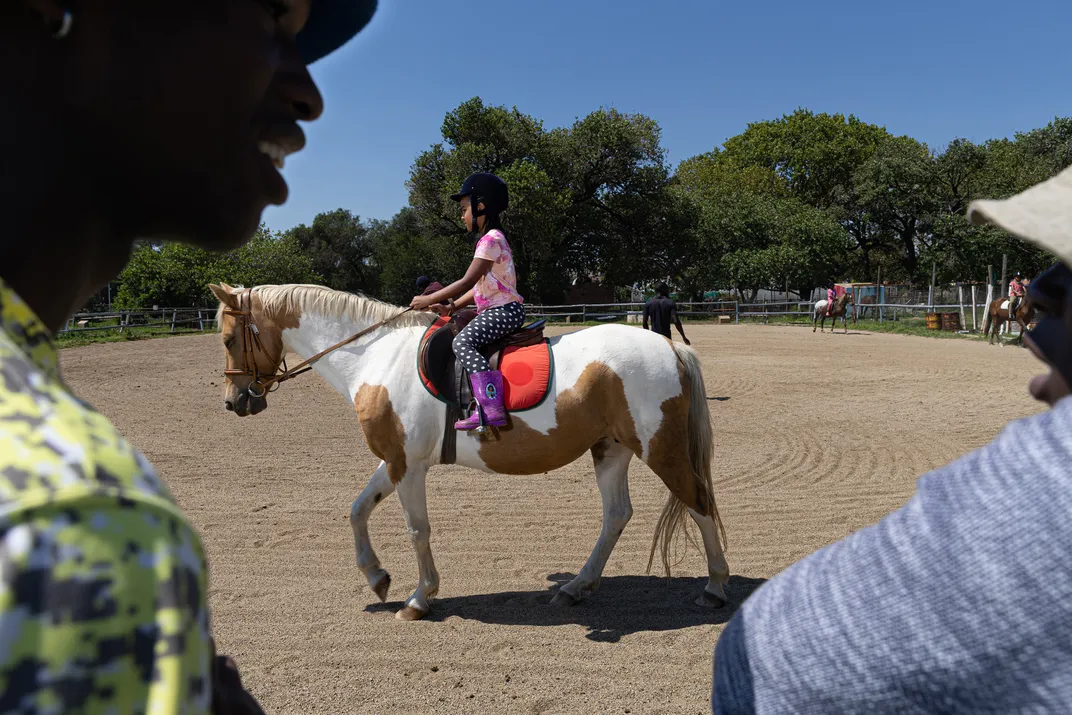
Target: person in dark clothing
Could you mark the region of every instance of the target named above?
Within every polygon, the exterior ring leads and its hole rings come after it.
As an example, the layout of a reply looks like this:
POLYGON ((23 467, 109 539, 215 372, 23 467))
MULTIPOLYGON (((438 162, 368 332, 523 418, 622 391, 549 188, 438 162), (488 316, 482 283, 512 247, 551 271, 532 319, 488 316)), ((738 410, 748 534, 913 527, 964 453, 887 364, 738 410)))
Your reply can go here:
POLYGON ((656 288, 656 296, 645 304, 643 315, 643 326, 645 330, 649 329, 649 318, 651 322, 651 330, 672 340, 670 326, 674 324, 686 345, 691 345, 683 330, 677 311, 676 303, 669 296, 669 287, 664 283, 660 283, 656 288))
POLYGON ((420 276, 416 282, 416 287, 421 295, 429 295, 442 289, 442 285, 436 281, 432 281, 428 276, 420 276))
MULTIPOLYGON (((431 295, 443 289, 443 286, 437 281, 432 281, 428 276, 420 276, 416 282, 416 287, 420 295, 425 296, 431 295)), ((444 300, 437 305, 449 305, 449 301, 444 300)))

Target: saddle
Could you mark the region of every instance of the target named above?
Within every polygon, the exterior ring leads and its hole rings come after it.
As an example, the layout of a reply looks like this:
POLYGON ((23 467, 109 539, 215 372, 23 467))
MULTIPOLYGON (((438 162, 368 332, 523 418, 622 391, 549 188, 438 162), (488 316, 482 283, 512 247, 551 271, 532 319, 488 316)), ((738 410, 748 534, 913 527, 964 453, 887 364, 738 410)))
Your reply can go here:
MULTIPOLYGON (((419 376, 426 390, 446 405, 447 416, 441 459, 444 464, 454 463, 456 439, 454 423, 475 405, 467 373, 454 353, 453 340, 476 316, 476 311, 468 310, 449 318, 439 317, 428 329, 420 341, 417 364, 419 376)), ((502 370, 504 377, 504 403, 508 412, 532 408, 542 402, 550 382, 552 356, 544 334, 545 320, 538 320, 479 349, 493 369, 502 370), (516 379, 517 374, 523 376, 521 380, 516 379)))

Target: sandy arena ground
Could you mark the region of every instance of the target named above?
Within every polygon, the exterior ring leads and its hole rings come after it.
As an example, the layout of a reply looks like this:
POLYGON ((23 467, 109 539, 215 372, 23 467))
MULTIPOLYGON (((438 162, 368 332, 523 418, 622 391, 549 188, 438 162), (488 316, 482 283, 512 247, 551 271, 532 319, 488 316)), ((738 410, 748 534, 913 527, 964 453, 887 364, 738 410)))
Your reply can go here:
POLYGON ((714 612, 692 605, 707 573, 701 556, 691 548, 672 579, 644 575, 654 523, 667 493, 659 480, 635 459, 630 475, 635 514, 609 563, 595 598, 570 610, 548 605, 552 589, 572 576, 588 556, 600 529, 601 504, 588 456, 563 470, 535 477, 489 476, 458 467, 436 467, 428 478, 432 545, 443 584, 431 618, 417 623, 397 622, 392 613, 416 585, 417 569, 396 496, 381 505, 370 521, 373 542, 393 581, 389 604, 381 606, 355 566, 348 508, 379 461, 367 449, 349 404, 314 375, 284 385, 258 417, 239 419, 222 409, 223 351, 217 336, 183 337, 64 350, 63 371, 76 392, 102 410, 154 462, 206 542, 210 563, 210 597, 219 649, 235 657, 250 688, 270 713, 516 712, 521 713, 709 713, 712 649, 732 610, 766 579, 807 553, 877 520, 906 501, 919 475, 989 441, 1007 421, 1040 411, 1024 388, 1040 364, 1025 350, 973 342, 871 334, 815 334, 801 327, 704 327, 687 329, 702 359, 716 435, 715 492, 729 534, 730 605, 714 612))

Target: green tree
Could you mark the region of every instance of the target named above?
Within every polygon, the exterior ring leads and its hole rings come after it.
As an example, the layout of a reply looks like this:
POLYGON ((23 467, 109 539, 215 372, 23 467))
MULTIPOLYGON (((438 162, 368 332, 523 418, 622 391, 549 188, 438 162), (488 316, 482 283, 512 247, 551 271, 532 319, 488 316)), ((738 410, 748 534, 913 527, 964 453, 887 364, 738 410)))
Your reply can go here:
POLYGON ((389 221, 372 221, 369 230, 369 239, 374 251, 373 268, 378 271, 379 297, 396 305, 407 305, 416 292, 415 283, 417 276, 426 275, 445 284, 462 276, 468 264, 465 241, 459 237, 437 237, 423 232, 416 211, 411 208, 405 208, 389 221))
POLYGON ((309 257, 312 268, 322 279, 325 285, 338 290, 375 294, 378 290, 378 273, 372 265, 373 247, 368 235, 368 229, 357 216, 342 208, 333 211, 317 214, 310 227, 302 224, 285 232, 285 236, 294 240, 302 253, 309 257))
POLYGON ((760 166, 771 170, 787 183, 790 193, 802 202, 820 208, 847 208, 850 200, 854 173, 877 149, 880 143, 890 137, 884 128, 864 122, 852 115, 817 113, 803 108, 775 120, 750 123, 743 133, 724 142, 724 151, 733 162, 741 166, 760 166))
POLYGON ((223 281, 236 285, 246 285, 320 282, 320 276, 313 271, 309 257, 303 254, 295 239, 271 234, 263 224, 252 239, 242 247, 224 254, 212 253, 186 244, 167 243, 159 247, 144 245, 136 249, 120 277, 122 284, 113 303, 116 308, 129 309, 149 308, 153 305, 172 307, 198 307, 215 305, 216 301, 206 286, 210 283, 223 281))
MULTIPOLYGON (((670 262, 663 245, 674 222, 666 212, 683 205, 668 194, 670 182, 658 125, 650 118, 601 109, 567 127, 546 131, 538 121, 513 109, 486 106, 476 97, 447 114, 442 127, 443 140, 420 155, 415 162, 409 179, 410 201, 423 233, 444 239, 465 235, 457 205, 448 198, 468 175, 476 171, 492 171, 503 177, 511 188, 512 206, 502 219, 514 252, 521 292, 534 300, 559 301, 571 279, 598 274, 612 281, 653 277, 665 273, 669 263, 680 262, 678 250, 670 262)), ((675 241, 688 232, 672 231, 675 241)))
POLYGON ((1047 126, 1029 131, 1016 133, 1016 142, 1024 151, 1027 156, 1034 159, 1040 159, 1044 162, 1047 176, 1055 175, 1072 164, 1072 117, 1056 117, 1047 126))
POLYGON ((892 137, 882 142, 877 150, 855 172, 853 180, 860 207, 874 225, 877 242, 896 251, 904 270, 904 277, 917 277, 919 265, 918 251, 930 245, 931 228, 940 209, 940 197, 937 172, 934 159, 926 146, 908 137, 892 137))

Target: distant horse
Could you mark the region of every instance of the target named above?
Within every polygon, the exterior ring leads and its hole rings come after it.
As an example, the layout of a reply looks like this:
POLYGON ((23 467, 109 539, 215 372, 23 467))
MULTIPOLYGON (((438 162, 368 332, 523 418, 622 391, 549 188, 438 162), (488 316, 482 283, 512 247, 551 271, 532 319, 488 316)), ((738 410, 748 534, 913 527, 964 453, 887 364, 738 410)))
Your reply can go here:
POLYGON ((532 475, 556 470, 590 452, 603 507, 602 529, 590 557, 574 579, 560 588, 553 603, 572 604, 594 592, 618 538, 633 514, 627 480, 629 463, 635 455, 647 464, 671 491, 652 540, 652 559, 660 542, 662 563, 669 574, 671 540, 690 518, 698 525, 707 559, 709 581, 696 603, 710 607, 723 605, 729 572, 723 549, 724 533, 714 498, 711 470, 713 436, 700 360, 692 349, 652 333, 621 325, 603 325, 548 339, 554 369, 548 373, 546 399, 523 412, 511 413, 507 426, 483 434, 455 433, 448 406, 434 396, 416 368, 431 359, 432 349, 418 352, 438 316, 425 312, 411 312, 364 297, 316 286, 286 285, 241 289, 212 284, 211 289, 220 301, 219 322, 226 354, 225 406, 240 416, 259 413, 267 407, 268 386, 301 370, 297 367, 278 373, 285 354, 297 353, 353 406, 370 450, 382 460, 349 512, 358 566, 380 601, 386 601, 391 579, 372 548, 367 520, 378 503, 397 491, 419 567, 419 583, 396 616, 405 621, 426 616, 439 589, 439 576, 432 557, 425 479, 430 466, 447 461, 497 474, 532 475))
MULTIPOLYGON (((828 301, 825 299, 820 300, 815 303, 813 311, 813 332, 815 332, 817 324, 821 333, 823 331, 826 317, 832 318, 832 333, 836 325, 837 318, 841 317, 846 334, 847 332, 847 321, 846 317, 848 306, 853 305, 852 293, 847 291, 836 299, 829 316, 827 314, 827 309, 828 301)), ((854 325, 856 320, 854 315, 854 325)))
POLYGON ((876 298, 874 295, 866 295, 861 298, 861 300, 856 304, 861 307, 858 308, 859 317, 866 319, 869 310, 873 312, 871 317, 874 317, 876 298))
MULTIPOLYGON (((997 298, 990 303, 983 323, 983 336, 989 336, 989 344, 993 345, 996 338, 999 345, 1004 345, 998 334, 1004 324, 1010 320, 1009 311, 1009 298, 997 298)), ((1020 326, 1020 333, 1015 343, 1023 345, 1023 335, 1025 331, 1035 317, 1035 309, 1028 296, 1024 296, 1016 311, 1015 320, 1020 326)))

